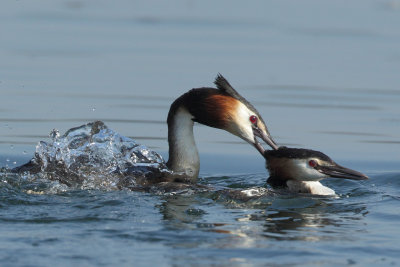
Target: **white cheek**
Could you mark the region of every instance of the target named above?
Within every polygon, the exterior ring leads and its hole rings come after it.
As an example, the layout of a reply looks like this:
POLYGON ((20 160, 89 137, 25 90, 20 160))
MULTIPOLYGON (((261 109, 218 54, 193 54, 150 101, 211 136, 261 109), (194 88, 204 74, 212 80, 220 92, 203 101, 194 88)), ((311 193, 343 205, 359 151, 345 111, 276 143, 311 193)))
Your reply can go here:
POLYGON ((240 103, 237 108, 236 112, 236 116, 234 119, 236 123, 233 126, 232 133, 240 137, 248 142, 254 142, 254 136, 252 128, 252 125, 249 119, 251 115, 254 115, 244 104, 240 103))
POLYGON ((294 160, 293 163, 294 164, 293 169, 296 170, 296 174, 293 176, 296 177, 296 180, 305 181, 318 181, 327 177, 327 176, 321 173, 308 165, 308 161, 306 160, 294 160))

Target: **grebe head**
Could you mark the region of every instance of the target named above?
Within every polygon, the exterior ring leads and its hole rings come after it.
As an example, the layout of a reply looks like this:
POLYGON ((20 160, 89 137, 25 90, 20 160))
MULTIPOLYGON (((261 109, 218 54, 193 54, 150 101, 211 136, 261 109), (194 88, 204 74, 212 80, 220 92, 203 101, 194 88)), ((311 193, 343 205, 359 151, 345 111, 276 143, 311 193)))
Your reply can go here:
MULTIPOLYGON (((233 134, 238 136, 256 147, 257 150, 262 154, 264 154, 265 150, 258 141, 256 137, 260 138, 275 150, 279 148, 272 138, 263 119, 253 105, 251 104, 237 92, 221 74, 219 74, 214 82, 219 90, 226 94, 228 96, 233 98, 233 101, 226 101, 227 103, 231 103, 231 106, 226 106, 226 104, 222 104, 221 108, 223 108, 220 119, 226 123, 225 129, 233 134)), ((219 103, 218 99, 215 103, 219 103)))
POLYGON ((193 89, 180 97, 172 104, 168 121, 172 121, 174 115, 178 109, 183 107, 190 113, 193 121, 209 126, 225 130, 241 138, 254 146, 262 155, 265 150, 261 145, 256 138, 259 137, 274 149, 278 149, 278 147, 272 138, 263 119, 256 109, 232 87, 229 83, 220 73, 216 78, 215 83, 218 89, 210 88, 199 88, 193 89))
POLYGON ((277 150, 273 150, 265 151, 264 155, 267 161, 267 165, 270 175, 269 181, 274 180, 286 181, 290 180, 305 181, 318 181, 322 179, 330 177, 335 178, 340 178, 358 180, 365 180, 369 178, 366 175, 351 169, 339 165, 322 152, 306 149, 281 147, 277 150))

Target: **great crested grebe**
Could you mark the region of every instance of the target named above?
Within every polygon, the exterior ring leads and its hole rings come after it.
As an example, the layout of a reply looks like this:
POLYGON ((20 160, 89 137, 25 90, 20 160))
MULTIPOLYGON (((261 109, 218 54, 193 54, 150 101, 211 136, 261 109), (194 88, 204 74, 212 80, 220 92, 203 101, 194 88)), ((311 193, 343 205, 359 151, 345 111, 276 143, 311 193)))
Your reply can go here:
POLYGON ((189 179, 193 182, 198 177, 199 169, 199 155, 195 143, 193 133, 193 123, 197 122, 208 126, 225 130, 241 138, 251 144, 262 154, 266 151, 258 141, 256 137, 259 137, 274 149, 278 149, 278 147, 271 137, 265 123, 260 115, 255 108, 234 89, 223 76, 219 74, 214 82, 218 89, 210 88, 201 88, 193 89, 181 96, 172 103, 167 119, 168 127, 169 159, 167 163, 168 168, 175 172, 184 172, 189 179))
POLYGON ((365 180, 369 178, 366 175, 351 169, 341 166, 336 163, 328 156, 321 152, 307 149, 282 147, 276 150, 267 150, 263 153, 266 160, 266 165, 270 175, 267 181, 270 184, 274 187, 287 187, 291 192, 308 193, 319 195, 333 195, 336 193, 331 189, 322 185, 319 181, 325 178, 339 178, 357 180, 365 180))
MULTIPOLYGON (((118 174, 123 174, 125 181, 135 177, 137 185, 143 184, 178 181, 191 183, 195 183, 199 174, 200 162, 197 148, 194 140, 193 129, 194 121, 208 126, 225 130, 243 139, 255 147, 263 155, 265 150, 258 141, 257 137, 261 139, 274 149, 279 149, 271 137, 266 125, 262 118, 255 108, 234 89, 223 76, 219 74, 214 81, 217 88, 196 88, 189 91, 178 98, 172 103, 167 117, 168 130, 169 158, 166 164, 168 172, 152 167, 148 168, 141 163, 137 165, 128 162, 130 166, 121 171, 121 167, 114 168, 118 174)), ((35 157, 51 146, 53 153, 48 153, 38 159, 34 158, 26 164, 15 168, 13 172, 25 172, 36 173, 42 171, 59 174, 57 179, 64 183, 69 184, 69 180, 78 181, 82 179, 74 171, 70 172, 71 166, 76 170, 80 168, 92 172, 101 172, 101 168, 108 170, 111 166, 102 166, 90 169, 90 159, 87 158, 86 151, 92 151, 92 142, 104 131, 111 131, 101 122, 96 122, 77 127, 69 130, 62 138, 73 138, 83 136, 80 140, 72 140, 73 149, 79 149, 76 157, 72 158, 70 145, 64 146, 64 150, 68 153, 68 161, 73 164, 64 164, 60 158, 58 145, 65 142, 57 139, 53 140, 55 145, 43 143, 45 148, 39 143, 35 157), (77 129, 83 129, 79 134, 73 133, 77 129), (44 160, 45 168, 41 165, 44 160), (76 148, 76 143, 81 146, 76 148)), ((99 157, 104 157, 101 152, 95 155, 96 163, 99 157)), ((112 137, 118 136, 113 131, 112 137)), ((150 151, 158 156, 156 152, 150 151)), ((128 154, 127 159, 131 158, 128 154)))

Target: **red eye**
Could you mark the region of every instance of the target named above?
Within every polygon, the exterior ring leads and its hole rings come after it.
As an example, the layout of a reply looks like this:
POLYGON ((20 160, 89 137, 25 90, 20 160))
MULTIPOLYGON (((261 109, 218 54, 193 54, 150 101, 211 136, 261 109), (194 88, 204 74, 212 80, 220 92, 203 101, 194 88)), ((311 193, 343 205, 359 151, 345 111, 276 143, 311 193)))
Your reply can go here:
POLYGON ((249 119, 252 124, 256 124, 257 122, 257 117, 254 115, 252 115, 252 117, 251 115, 249 119))
POLYGON ((310 167, 314 167, 313 168, 317 166, 318 165, 316 161, 314 160, 310 160, 308 163, 310 167))

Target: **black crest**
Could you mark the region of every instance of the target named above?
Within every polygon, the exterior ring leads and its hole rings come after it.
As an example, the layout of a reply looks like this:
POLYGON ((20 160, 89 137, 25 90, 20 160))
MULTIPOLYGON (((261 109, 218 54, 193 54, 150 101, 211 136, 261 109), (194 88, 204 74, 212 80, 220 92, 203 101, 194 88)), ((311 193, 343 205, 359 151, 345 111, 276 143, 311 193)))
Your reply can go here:
POLYGON ((219 73, 216 78, 214 82, 218 89, 231 96, 238 100, 243 101, 243 100, 247 102, 229 83, 223 76, 219 73))
POLYGON ((265 123, 260 115, 253 105, 250 103, 236 91, 224 77, 219 73, 216 78, 214 82, 218 89, 224 93, 238 100, 244 104, 258 116, 258 117, 263 123, 265 126, 265 123))

